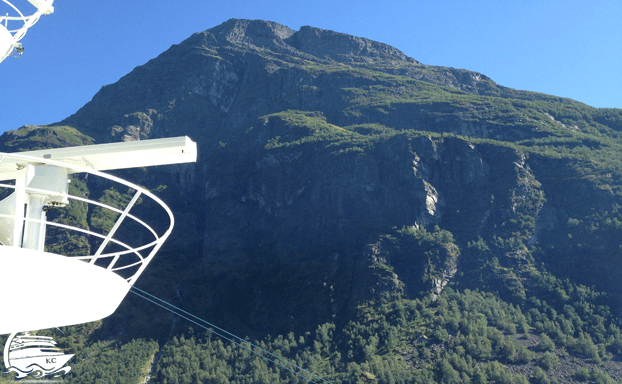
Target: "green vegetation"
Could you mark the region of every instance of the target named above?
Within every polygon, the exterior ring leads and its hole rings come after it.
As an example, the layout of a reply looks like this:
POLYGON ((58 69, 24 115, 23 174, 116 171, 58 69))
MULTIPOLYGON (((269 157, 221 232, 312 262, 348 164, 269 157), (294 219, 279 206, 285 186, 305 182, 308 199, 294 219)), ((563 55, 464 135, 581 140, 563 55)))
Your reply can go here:
POLYGON ((93 144, 93 139, 89 136, 84 134, 74 127, 58 125, 59 126, 25 126, 17 130, 8 132, 8 138, 3 143, 7 152, 11 152, 46 149, 53 148, 93 144))
POLYGON ((377 125, 361 126, 355 126, 343 128, 327 123, 326 118, 320 113, 289 110, 271 115, 265 116, 260 119, 263 124, 273 124, 280 128, 281 134, 269 139, 264 148, 268 150, 320 143, 324 143, 325 147, 331 149, 331 153, 339 155, 352 151, 362 153, 374 143, 395 133, 395 132, 377 125), (359 134, 359 129, 374 133, 371 134, 359 134))
MULTIPOLYGON (((600 361, 618 353, 622 340, 618 322, 605 307, 592 305, 599 295, 585 287, 573 285, 548 276, 540 282, 542 291, 551 293, 551 304, 531 296, 522 307, 507 303, 492 294, 467 290, 460 292, 447 287, 435 301, 428 299, 407 300, 398 295, 386 294, 359 307, 359 319, 340 326, 334 323, 321 324, 313 333, 268 336, 252 343, 333 383, 363 383, 362 372, 369 372, 377 377, 379 383, 450 383, 473 382, 504 383, 551 382, 546 374, 564 359, 582 360, 584 367, 572 373, 575 380, 602 383, 615 382, 597 365, 600 361), (513 373, 511 367, 533 363, 528 380, 523 374, 513 373)), ((302 383, 306 381, 239 346, 233 345, 208 333, 198 333, 183 325, 185 331, 160 345, 140 339, 121 343, 109 341, 88 341, 84 336, 99 325, 62 328, 68 336, 57 339, 64 348, 75 348, 78 352, 66 381, 75 383, 120 381, 137 384, 147 375, 156 351, 160 351, 155 363, 152 381, 160 383, 216 382, 221 383, 302 383)), ((434 235, 419 232, 419 239, 433 239, 434 235)), ((451 235, 438 233, 435 237, 451 235)))
MULTIPOLYGON (((90 218, 91 227, 103 234, 107 234, 114 225, 120 214, 109 209, 98 206, 94 208, 90 218)), ((105 190, 99 200, 99 202, 108 206, 122 210, 126 207, 133 197, 128 193, 122 194, 114 188, 110 188, 105 190)), ((140 197, 137 203, 138 205, 140 202, 140 197)))
POLYGON ((76 363, 71 365, 72 369, 70 383, 109 383, 116 382, 139 383, 148 375, 152 361, 158 349, 158 345, 155 341, 132 340, 123 344, 117 343, 97 343, 81 350, 75 357, 76 363))

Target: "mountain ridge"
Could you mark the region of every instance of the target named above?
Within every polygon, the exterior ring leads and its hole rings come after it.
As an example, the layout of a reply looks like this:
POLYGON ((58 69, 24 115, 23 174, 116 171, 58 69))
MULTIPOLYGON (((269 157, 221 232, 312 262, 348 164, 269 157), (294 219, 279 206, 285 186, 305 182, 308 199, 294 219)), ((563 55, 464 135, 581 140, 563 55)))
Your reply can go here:
MULTIPOLYGON (((357 57, 363 52, 375 52, 374 56, 364 55, 370 59, 379 58, 380 61, 388 61, 388 73, 464 90, 473 93, 489 93, 495 96, 507 91, 485 76, 474 72, 451 68, 424 66, 396 49, 384 44, 335 32, 304 26, 298 33, 278 23, 233 19, 213 29, 213 33, 208 31, 200 32, 195 34, 181 43, 164 52, 161 56, 191 55, 198 50, 201 55, 211 55, 210 50, 201 48, 211 42, 226 50, 236 48, 262 56, 262 50, 270 48, 289 54, 293 53, 301 59, 310 58, 330 65, 340 63, 348 65, 360 66, 364 68, 371 63, 364 61, 354 62, 347 58, 357 57), (312 55, 316 41, 332 60, 321 58, 312 55), (345 53, 334 49, 331 45, 339 44, 343 39, 352 44, 345 53), (408 65, 397 70, 392 69, 397 59, 408 65), (307 45, 309 53, 297 49, 296 45, 302 48, 307 45), (253 39, 246 36, 248 31, 252 32, 253 39), (432 72, 422 69, 436 68, 432 72), (259 45, 251 44, 254 38, 259 45), (288 41, 294 42, 289 46, 288 41), (230 43, 233 38, 235 44, 230 43)), ((136 71, 148 72, 151 68, 149 62, 129 73, 129 77, 136 71)), ((212 85, 212 94, 219 96, 218 89, 227 88, 228 84, 212 85)), ((241 74, 227 71, 222 74, 226 77, 241 79, 241 74)), ((171 73, 179 69, 165 67, 157 71, 171 73)), ((106 90, 106 86, 94 96, 96 97, 106 90)), ((157 88, 149 91, 164 93, 157 88)), ((373 69, 383 71, 382 65, 373 69)), ((116 85, 123 84, 123 77, 116 85)), ((510 92, 520 94, 519 90, 510 92)), ((222 67, 213 69, 222 71, 222 67)), ((134 104, 129 100, 124 103, 134 104)))

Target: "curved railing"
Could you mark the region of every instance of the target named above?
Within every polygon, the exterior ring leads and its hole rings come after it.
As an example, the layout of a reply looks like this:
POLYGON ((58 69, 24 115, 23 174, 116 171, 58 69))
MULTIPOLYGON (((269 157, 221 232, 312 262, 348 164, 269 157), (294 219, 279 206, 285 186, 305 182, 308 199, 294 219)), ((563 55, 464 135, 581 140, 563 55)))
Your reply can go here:
POLYGON ((53 0, 28 0, 33 6, 37 7, 37 11, 31 15, 25 16, 17 7, 7 0, 0 0, 13 10, 12 15, 7 14, 0 16, 0 62, 11 54, 14 48, 18 48, 18 56, 23 50, 18 42, 24 37, 28 29, 36 23, 43 14, 51 14, 54 10, 53 5, 53 0), (13 22, 17 21, 22 23, 21 27, 14 29, 9 29, 9 21, 13 22))
MULTIPOLYGON (((131 198, 125 206, 117 206, 69 193, 59 193, 53 192, 53 196, 68 199, 70 204, 82 203, 87 204, 86 217, 92 219, 97 209, 103 215, 117 216, 111 228, 100 228, 96 231, 88 220, 89 228, 83 228, 73 225, 62 219, 63 208, 50 209, 59 213, 54 221, 48 221, 44 218, 39 220, 4 213, 0 213, 3 222, 15 226, 35 222, 47 229, 55 228, 68 234, 83 236, 88 240, 89 250, 97 249, 90 254, 78 255, 63 255, 104 268, 113 273, 119 274, 132 286, 172 231, 174 224, 174 218, 170 209, 162 200, 146 189, 118 177, 85 167, 37 157, 33 157, 17 154, 0 153, 0 167, 8 162, 15 163, 17 169, 23 164, 50 165, 68 169, 70 174, 86 174, 105 179, 118 187, 120 185, 132 192, 131 198), (141 211, 157 221, 168 220, 169 225, 163 229, 155 230, 153 224, 148 224, 145 218, 140 218, 136 211, 141 211), (157 215, 156 208, 161 210, 161 214, 157 215), (136 208, 142 205, 143 209, 136 208)), ((0 182, 0 190, 12 189, 19 193, 50 195, 48 190, 13 185, 6 182, 0 182)), ((48 231, 46 242, 55 240, 48 231)))

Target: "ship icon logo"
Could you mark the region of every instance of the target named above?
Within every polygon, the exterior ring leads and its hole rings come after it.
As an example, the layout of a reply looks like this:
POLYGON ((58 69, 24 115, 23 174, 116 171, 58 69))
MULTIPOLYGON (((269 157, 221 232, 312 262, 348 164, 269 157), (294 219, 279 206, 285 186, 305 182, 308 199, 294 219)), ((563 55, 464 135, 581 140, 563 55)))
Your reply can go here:
POLYGON ((4 355, 4 363, 7 370, 6 374, 13 373, 17 373, 16 379, 22 379, 26 377, 41 378, 50 376, 55 377, 63 376, 69 372, 72 368, 63 366, 75 355, 71 354, 65 354, 61 349, 56 347, 56 343, 52 337, 32 335, 28 332, 12 333, 5 344, 4 355))

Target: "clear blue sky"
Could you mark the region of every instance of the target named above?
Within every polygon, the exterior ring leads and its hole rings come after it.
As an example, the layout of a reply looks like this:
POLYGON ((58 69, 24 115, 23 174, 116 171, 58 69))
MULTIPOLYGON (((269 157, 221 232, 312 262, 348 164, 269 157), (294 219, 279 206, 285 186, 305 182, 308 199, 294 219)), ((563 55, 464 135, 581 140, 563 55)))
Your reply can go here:
MULTIPOLYGON (((424 64, 463 68, 483 73, 501 85, 571 98, 593 106, 622 108, 622 0, 561 0, 557 1, 513 0, 424 0, 371 1, 367 0, 266 0, 262 1, 238 0, 215 1, 209 0, 55 0, 55 13, 40 20, 22 40, 26 52, 19 59, 8 58, 0 64, 0 132, 29 124, 45 124, 57 122, 72 114, 92 98, 102 86, 113 83, 133 69, 196 32, 211 28, 231 18, 263 19, 278 22, 296 30, 305 25, 338 31, 390 44, 424 64)), ((21 9, 32 9, 27 0, 12 0, 21 9)), ((4 4, 0 2, 0 12, 5 12, 4 4)))

